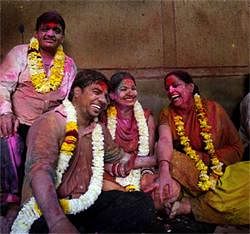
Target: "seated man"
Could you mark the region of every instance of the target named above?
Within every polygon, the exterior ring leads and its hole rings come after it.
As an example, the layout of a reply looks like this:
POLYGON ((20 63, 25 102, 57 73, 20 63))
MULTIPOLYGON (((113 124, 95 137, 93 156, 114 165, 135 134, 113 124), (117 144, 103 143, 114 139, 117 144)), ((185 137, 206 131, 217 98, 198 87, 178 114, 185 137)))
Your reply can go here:
MULTIPOLYGON (((161 227, 156 224, 152 199, 143 192, 102 191, 102 186, 104 167, 105 162, 119 162, 124 153, 115 145, 107 128, 98 122, 97 117, 107 106, 108 100, 108 81, 101 73, 90 70, 83 70, 78 73, 73 83, 69 96, 69 100, 65 100, 62 105, 40 117, 31 127, 27 139, 27 153, 26 172, 23 190, 23 206, 12 226, 12 233, 37 233, 47 232, 54 233, 105 232, 113 233, 146 232, 162 232, 161 227)), ((131 166, 121 163, 124 175, 129 173, 131 166)))

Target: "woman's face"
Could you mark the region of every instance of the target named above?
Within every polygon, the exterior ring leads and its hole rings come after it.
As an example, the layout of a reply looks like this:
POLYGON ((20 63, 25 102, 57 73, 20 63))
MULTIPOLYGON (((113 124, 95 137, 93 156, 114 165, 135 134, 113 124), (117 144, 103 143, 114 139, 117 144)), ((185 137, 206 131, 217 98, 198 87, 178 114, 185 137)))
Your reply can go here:
POLYGON ((193 99, 193 94, 194 84, 192 83, 188 84, 183 81, 176 76, 174 75, 170 75, 166 80, 166 92, 171 104, 177 107, 183 108, 183 109, 191 104, 193 99))
POLYGON ((117 104, 125 106, 133 106, 135 103, 137 99, 137 93, 136 86, 133 80, 128 78, 124 78, 126 79, 123 79, 115 91, 116 92, 111 93, 111 97, 117 104))

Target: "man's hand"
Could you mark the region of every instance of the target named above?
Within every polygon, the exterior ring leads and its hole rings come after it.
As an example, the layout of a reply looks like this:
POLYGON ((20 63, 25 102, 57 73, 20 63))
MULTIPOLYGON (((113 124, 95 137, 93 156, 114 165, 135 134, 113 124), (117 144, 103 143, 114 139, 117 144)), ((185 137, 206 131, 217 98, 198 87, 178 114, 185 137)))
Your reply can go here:
POLYGON ((16 132, 19 125, 19 121, 13 113, 7 113, 9 114, 4 114, 0 116, 0 137, 8 137, 12 135, 16 132))

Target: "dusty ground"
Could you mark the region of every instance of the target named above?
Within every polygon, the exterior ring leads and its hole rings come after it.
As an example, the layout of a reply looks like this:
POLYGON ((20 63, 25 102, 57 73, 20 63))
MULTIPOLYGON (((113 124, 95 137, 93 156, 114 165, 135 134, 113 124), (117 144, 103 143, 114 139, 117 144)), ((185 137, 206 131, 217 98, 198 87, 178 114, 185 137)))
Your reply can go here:
POLYGON ((203 233, 224 234, 245 233, 250 233, 250 226, 229 226, 231 225, 218 226, 211 224, 204 223, 195 221, 193 216, 192 215, 186 216, 179 216, 172 220, 169 220, 165 215, 161 214, 160 213, 158 217, 160 221, 164 223, 168 233, 203 233))
MULTIPOLYGON (((201 233, 222 234, 227 234, 244 233, 248 233, 250 234, 250 226, 228 226, 230 225, 218 226, 214 225, 195 221, 193 216, 192 215, 186 216, 179 216, 174 219, 170 220, 168 219, 164 213, 158 213, 158 218, 159 222, 164 224, 167 233, 179 233, 177 234, 186 233, 201 233)), ((1 234, 10 233, 7 231, 5 231, 5 225, 2 221, 3 216, 0 216, 0 232, 1 234)))
POLYGON ((217 226, 214 232, 214 233, 219 234, 240 233, 250 233, 250 228, 248 227, 244 227, 228 226, 217 226))

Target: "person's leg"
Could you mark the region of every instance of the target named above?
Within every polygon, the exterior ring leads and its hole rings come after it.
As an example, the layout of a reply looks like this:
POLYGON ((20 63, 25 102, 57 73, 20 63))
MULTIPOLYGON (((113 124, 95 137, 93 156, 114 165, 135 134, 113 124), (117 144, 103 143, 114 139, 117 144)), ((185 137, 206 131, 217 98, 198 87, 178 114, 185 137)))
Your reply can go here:
POLYGON ((150 196, 142 192, 124 192, 113 190, 112 191, 102 192, 97 201, 89 209, 79 216, 79 222, 86 222, 86 226, 87 232, 115 233, 135 233, 148 232, 155 233, 164 232, 164 228, 161 224, 157 222, 153 202, 150 196))
MULTIPOLYGON (((80 233, 150 233, 164 233, 165 231, 164 226, 156 220, 154 205, 150 196, 142 192, 132 192, 130 193, 113 190, 106 192, 102 192, 96 202, 86 211, 73 215, 66 215, 72 223, 73 223, 80 233)), ((46 222, 43 217, 41 217, 33 223, 30 233, 48 233, 48 228, 46 222)))
POLYGON ((19 128, 18 133, 12 136, 5 139, 2 138, 0 142, 1 178, 1 207, 3 206, 5 207, 3 216, 5 216, 6 225, 6 229, 10 229, 11 226, 18 212, 21 198, 21 191, 24 173, 24 168, 26 152, 25 141, 29 126, 25 125, 20 125, 19 128))
POLYGON ((16 133, 16 135, 6 138, 1 138, 0 142, 1 168, 1 208, 5 207, 1 213, 3 217, 0 219, 4 220, 4 227, 7 232, 9 232, 12 223, 18 211, 20 200, 20 188, 18 183, 19 179, 18 171, 21 164, 21 160, 22 144, 20 137, 16 133))

